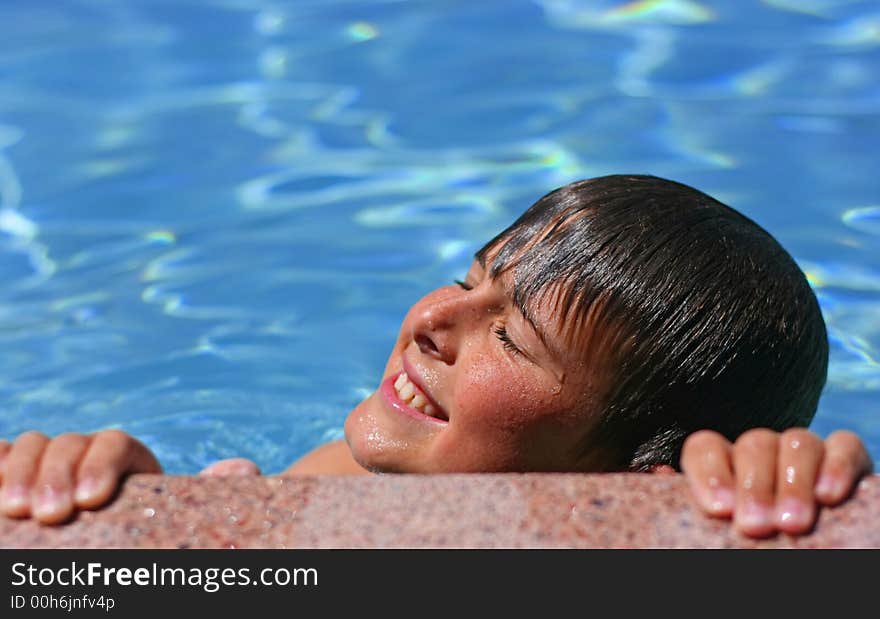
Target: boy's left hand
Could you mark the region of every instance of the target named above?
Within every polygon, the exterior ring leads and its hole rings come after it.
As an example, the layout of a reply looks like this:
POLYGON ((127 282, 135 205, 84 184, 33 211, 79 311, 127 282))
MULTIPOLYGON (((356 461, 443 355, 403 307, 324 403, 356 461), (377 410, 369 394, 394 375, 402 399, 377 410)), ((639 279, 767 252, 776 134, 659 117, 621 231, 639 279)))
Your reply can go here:
POLYGON ((816 434, 801 428, 793 428, 780 433, 767 429, 754 429, 743 434, 732 444, 720 434, 707 430, 697 432, 688 437, 682 450, 681 467, 690 483, 692 491, 701 509, 711 516, 732 519, 735 527, 748 537, 765 537, 775 533, 802 534, 811 531, 815 523, 819 506, 835 506, 848 498, 860 478, 873 471, 873 462, 859 438, 850 431, 833 432, 824 442, 816 434))

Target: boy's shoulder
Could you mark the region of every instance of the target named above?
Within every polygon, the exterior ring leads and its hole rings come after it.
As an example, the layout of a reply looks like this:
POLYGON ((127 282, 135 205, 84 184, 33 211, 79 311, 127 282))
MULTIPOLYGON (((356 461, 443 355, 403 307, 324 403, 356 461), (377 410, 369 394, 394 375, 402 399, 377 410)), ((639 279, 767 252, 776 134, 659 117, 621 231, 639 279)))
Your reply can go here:
POLYGON ((359 475, 368 474, 367 470, 360 466, 353 458, 347 444, 341 440, 327 443, 316 448, 302 457, 285 470, 282 475, 298 476, 303 475, 325 475, 329 474, 348 475, 359 475))

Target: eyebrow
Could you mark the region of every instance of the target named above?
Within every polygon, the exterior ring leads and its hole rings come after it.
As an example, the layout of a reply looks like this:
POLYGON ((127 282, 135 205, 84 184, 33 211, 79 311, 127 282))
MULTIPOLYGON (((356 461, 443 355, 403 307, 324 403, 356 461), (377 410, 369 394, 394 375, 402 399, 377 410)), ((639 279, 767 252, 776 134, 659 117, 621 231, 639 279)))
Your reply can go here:
MULTIPOLYGON (((518 311, 524 320, 529 324, 536 334, 544 347, 556 361, 561 361, 561 352, 554 346, 550 345, 549 341, 543 329, 539 327, 539 323, 535 319, 530 309, 524 300, 513 304, 513 283, 509 288, 505 286, 505 294, 511 301, 511 305, 515 306, 518 311)), ((509 279, 513 280, 512 272, 509 279)), ((504 275, 503 271, 498 275, 504 275)))
MULTIPOLYGON (((531 327, 537 335, 542 344, 556 361, 561 361, 561 351, 555 347, 550 345, 548 339, 542 329, 538 327, 538 323, 534 319, 528 307, 524 302, 514 304, 522 317, 531 327)), ((497 278, 492 275, 491 270, 487 271, 486 266, 486 252, 481 251, 474 255, 474 258, 486 274, 494 280, 497 278)), ((508 297, 513 298, 512 291, 506 291, 508 297)), ((504 269, 497 275, 502 276, 508 269, 504 269)))
POLYGON ((516 306, 521 315, 524 319, 532 328, 535 332, 543 345, 557 361, 561 356, 558 350, 554 347, 550 345, 543 330, 539 328, 537 323, 533 318, 527 306, 523 303, 521 304, 516 304, 516 306))

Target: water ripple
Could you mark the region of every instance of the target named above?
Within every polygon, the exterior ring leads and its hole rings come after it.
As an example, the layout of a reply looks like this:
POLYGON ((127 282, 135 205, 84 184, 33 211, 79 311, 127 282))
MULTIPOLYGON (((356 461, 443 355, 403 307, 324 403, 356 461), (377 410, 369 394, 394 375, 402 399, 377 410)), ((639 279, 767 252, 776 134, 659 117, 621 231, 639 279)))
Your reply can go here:
POLYGON ((346 411, 374 387, 405 310, 425 292, 464 274, 472 253, 544 192, 578 178, 621 172, 654 173, 691 183, 734 205, 779 237, 802 261, 827 318, 832 354, 829 385, 816 423, 859 428, 880 455, 880 429, 869 424, 878 391, 880 265, 877 258, 878 18, 876 3, 856 0, 768 0, 758 3, 687 0, 563 0, 445 3, 353 0, 125 2, 90 0, 71 3, 2 3, 0 22, 16 25, 0 43, 0 277, 1 393, 6 404, 0 435, 25 429, 37 418, 45 432, 118 426, 136 433, 156 449, 169 471, 192 472, 215 457, 245 454, 276 470, 326 437, 337 437, 346 411))
POLYGON ((880 207, 876 206, 863 207, 848 209, 842 214, 842 221, 851 228, 874 235, 880 235, 880 207))

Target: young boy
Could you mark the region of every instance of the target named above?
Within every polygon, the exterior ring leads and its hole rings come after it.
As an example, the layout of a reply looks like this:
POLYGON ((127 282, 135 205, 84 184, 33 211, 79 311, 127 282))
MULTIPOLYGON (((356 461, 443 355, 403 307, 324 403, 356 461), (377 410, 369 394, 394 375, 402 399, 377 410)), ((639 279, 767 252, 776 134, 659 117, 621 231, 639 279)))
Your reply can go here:
MULTIPOLYGON (((816 503, 831 505, 841 502, 872 465, 862 444, 850 433, 834 433, 825 443, 802 428, 812 420, 826 375, 828 346, 820 310, 802 272, 781 246, 754 222, 693 188, 651 176, 609 176, 571 184, 548 194, 478 252, 465 280, 430 293, 408 311, 377 391, 352 410, 345 424, 346 441, 322 446, 291 466, 285 474, 393 472, 610 471, 686 471, 699 505, 712 516, 733 517, 739 529, 749 535, 809 531, 815 519, 816 503)), ((161 470, 145 446, 118 431, 89 436, 65 435, 52 440, 32 432, 0 447, 3 482, 0 507, 5 514, 50 523, 65 520, 77 508, 92 509, 108 501, 124 474, 161 470)), ((257 474, 255 464, 238 459, 214 464, 205 474, 257 474)))

